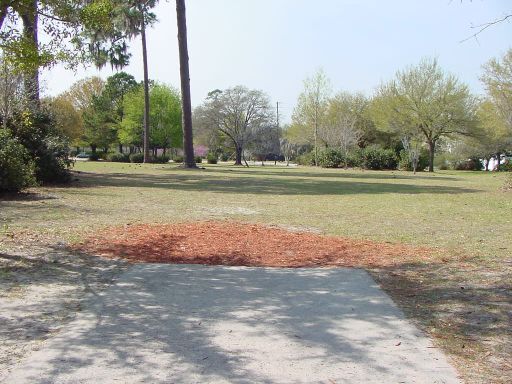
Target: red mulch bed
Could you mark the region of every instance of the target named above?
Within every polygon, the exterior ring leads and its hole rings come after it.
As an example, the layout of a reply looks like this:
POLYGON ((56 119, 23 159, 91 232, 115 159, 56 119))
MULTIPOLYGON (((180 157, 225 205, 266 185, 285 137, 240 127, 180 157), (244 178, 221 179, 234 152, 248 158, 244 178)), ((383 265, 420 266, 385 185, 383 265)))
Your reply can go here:
POLYGON ((73 249, 86 253, 126 259, 131 262, 144 263, 204 264, 215 265, 289 267, 339 266, 356 267, 387 266, 422 260, 430 260, 435 250, 397 244, 383 243, 320 235, 306 232, 293 232, 281 228, 233 222, 214 222, 213 221, 176 224, 143 224, 109 228, 77 245, 73 249))

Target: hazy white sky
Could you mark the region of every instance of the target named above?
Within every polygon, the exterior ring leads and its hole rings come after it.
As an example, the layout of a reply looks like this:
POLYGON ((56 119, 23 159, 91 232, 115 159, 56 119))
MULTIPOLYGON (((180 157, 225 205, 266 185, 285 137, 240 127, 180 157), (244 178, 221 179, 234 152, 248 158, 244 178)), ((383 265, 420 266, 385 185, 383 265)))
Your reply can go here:
MULTIPOLYGON (((279 101, 283 120, 288 122, 305 77, 322 67, 331 79, 334 91, 359 91, 370 95, 378 84, 391 78, 397 70, 416 63, 424 56, 437 57, 442 67, 458 76, 476 93, 483 92, 479 79, 482 64, 492 57, 501 56, 512 46, 512 22, 506 22, 493 26, 474 39, 460 42, 475 31, 470 27, 493 20, 512 10, 512 0, 235 0, 187 0, 187 12, 192 100, 194 106, 201 103, 209 91, 217 88, 222 89, 240 84, 267 92, 274 102, 279 101)), ((175 7, 175 2, 162 0, 156 10, 159 21, 148 33, 149 66, 150 78, 179 87, 179 69, 175 7)), ((75 73, 57 67, 43 74, 47 94, 55 95, 65 90, 75 81, 86 76, 99 75, 105 78, 114 72, 110 70, 82 69, 75 73)), ((123 70, 142 80, 142 59, 139 39, 133 41, 131 51, 133 55, 130 65, 123 70)))

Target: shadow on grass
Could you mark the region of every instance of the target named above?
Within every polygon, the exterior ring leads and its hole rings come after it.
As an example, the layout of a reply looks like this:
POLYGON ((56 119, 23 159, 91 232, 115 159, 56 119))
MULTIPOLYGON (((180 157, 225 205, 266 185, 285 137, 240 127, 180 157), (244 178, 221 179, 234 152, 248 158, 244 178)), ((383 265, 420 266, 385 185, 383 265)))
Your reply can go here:
MULTIPOLYGON (((328 171, 324 169, 308 172, 301 170, 281 168, 277 168, 270 171, 262 171, 261 168, 257 169, 237 168, 223 168, 222 170, 231 174, 273 176, 283 177, 314 178, 336 178, 359 179, 390 180, 427 180, 432 181, 438 178, 442 180, 451 181, 461 180, 459 178, 442 175, 433 174, 427 175, 416 174, 398 171, 375 171, 367 171, 353 172, 353 170, 337 169, 331 169, 328 171)), ((209 170, 215 171, 215 168, 210 168, 209 170)))
POLYGON ((81 172, 79 182, 73 186, 82 187, 92 187, 96 186, 113 187, 156 188, 174 190, 221 193, 288 195, 338 195, 361 194, 451 194, 480 192, 475 189, 437 185, 417 185, 400 183, 362 182, 343 180, 318 180, 314 178, 281 178, 274 175, 260 178, 258 173, 254 173, 252 177, 244 176, 233 176, 228 172, 224 175, 213 175, 208 172, 165 175, 154 175, 119 173, 102 174, 81 172))
POLYGON ((66 380, 85 382, 105 382, 130 377, 130 381, 159 383, 170 382, 226 382, 249 383, 298 382, 308 378, 314 382, 342 382, 351 374, 354 382, 391 382, 408 380, 416 375, 442 378, 446 371, 432 369, 434 361, 425 343, 419 342, 413 330, 400 320, 401 314, 362 271, 334 269, 313 270, 259 269, 144 264, 135 266, 120 278, 117 284, 90 304, 84 314, 64 332, 49 342, 37 356, 39 360, 23 366, 12 379, 50 383, 66 380), (358 324, 367 324, 366 333, 354 332, 358 324), (398 337, 407 348, 393 348, 398 337), (432 358, 431 367, 423 363, 432 358), (400 361, 400 369, 395 369, 396 361, 400 361))
POLYGON ((512 269, 510 265, 489 268, 482 265, 481 261, 467 260, 463 263, 431 264, 419 264, 413 263, 371 270, 373 277, 400 306, 408 316, 416 320, 422 329, 435 336, 446 351, 464 361, 460 365, 470 367, 464 371, 467 382, 478 382, 507 383, 512 382, 512 372, 508 361, 512 355, 512 269))

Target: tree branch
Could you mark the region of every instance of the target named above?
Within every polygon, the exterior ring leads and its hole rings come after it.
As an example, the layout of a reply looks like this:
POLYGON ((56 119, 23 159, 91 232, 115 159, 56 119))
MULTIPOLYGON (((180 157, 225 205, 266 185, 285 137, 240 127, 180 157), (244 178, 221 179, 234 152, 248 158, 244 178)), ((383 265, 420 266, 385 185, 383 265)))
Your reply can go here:
POLYGON ((512 13, 506 15, 501 18, 482 24, 470 27, 473 29, 478 28, 478 31, 476 32, 472 35, 460 41, 460 43, 466 42, 467 41, 473 38, 477 38, 477 36, 490 27, 505 21, 510 18, 512 18, 512 13))

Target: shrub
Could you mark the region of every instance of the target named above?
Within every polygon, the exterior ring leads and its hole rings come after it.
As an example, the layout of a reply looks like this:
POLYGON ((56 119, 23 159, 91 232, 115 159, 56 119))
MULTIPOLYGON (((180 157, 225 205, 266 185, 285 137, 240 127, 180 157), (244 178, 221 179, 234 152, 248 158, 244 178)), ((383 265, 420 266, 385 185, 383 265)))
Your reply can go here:
POLYGON ((217 155, 215 153, 209 152, 207 155, 207 163, 210 164, 217 164, 218 160, 217 155))
POLYGON ((376 146, 366 147, 362 152, 362 166, 366 169, 375 170, 392 169, 396 169, 397 165, 397 158, 394 151, 390 149, 384 149, 380 147, 376 146))
POLYGON ((98 161, 100 160, 100 156, 98 152, 94 152, 89 154, 89 161, 98 161))
POLYGON ((202 163, 202 157, 200 156, 196 156, 194 157, 195 163, 199 164, 202 163))
POLYGON ((5 129, 0 129, 0 192, 17 192, 25 188, 32 186, 36 184, 35 173, 35 166, 26 148, 21 145, 17 139, 12 136, 11 132, 5 129))
POLYGON ((229 160, 231 157, 231 155, 227 153, 222 153, 220 156, 220 160, 224 162, 230 161, 229 160))
POLYGON ((478 171, 482 170, 483 166, 482 161, 477 158, 472 158, 465 160, 456 162, 454 169, 457 170, 478 171))
POLYGON ((112 153, 107 156, 107 161, 114 162, 121 162, 126 163, 130 162, 130 159, 129 154, 119 153, 112 153))
MULTIPOLYGON (((412 161, 410 161, 408 152, 406 150, 402 150, 399 155, 399 159, 398 166, 399 169, 405 171, 413 171, 412 161)), ((419 157, 417 167, 417 171, 423 171, 429 164, 429 156, 428 151, 422 150, 419 157)))
POLYGON ((42 109, 35 112, 23 112, 16 116, 11 122, 11 130, 13 137, 17 138, 20 144, 26 148, 35 165, 35 174, 37 181, 44 183, 47 182, 66 182, 70 180, 69 168, 72 162, 69 157, 69 148, 67 139, 60 134, 55 126, 55 122, 50 113, 42 109))
POLYGON ((153 160, 154 163, 165 164, 169 162, 170 158, 170 156, 166 155, 162 155, 155 157, 153 160))
POLYGON ((340 150, 334 149, 325 149, 319 153, 318 158, 318 163, 321 167, 326 168, 337 168, 345 166, 345 157, 340 150))
POLYGON ((307 152, 309 153, 305 153, 299 156, 297 156, 296 160, 297 164, 307 166, 313 166, 315 165, 314 152, 307 152))
POLYGON ((362 149, 355 149, 348 153, 345 162, 346 160, 346 166, 350 168, 361 167, 362 165, 362 149))
POLYGON ((183 163, 183 156, 177 155, 175 157, 174 155, 173 161, 176 163, 183 163))
POLYGON ((144 154, 142 153, 134 153, 130 155, 129 154, 129 159, 131 163, 143 163, 144 161, 144 154))

